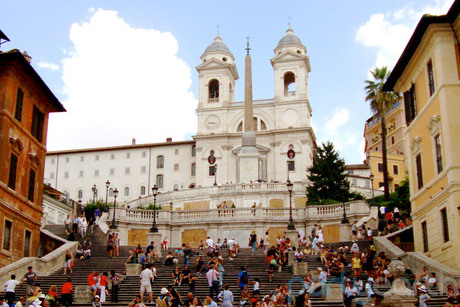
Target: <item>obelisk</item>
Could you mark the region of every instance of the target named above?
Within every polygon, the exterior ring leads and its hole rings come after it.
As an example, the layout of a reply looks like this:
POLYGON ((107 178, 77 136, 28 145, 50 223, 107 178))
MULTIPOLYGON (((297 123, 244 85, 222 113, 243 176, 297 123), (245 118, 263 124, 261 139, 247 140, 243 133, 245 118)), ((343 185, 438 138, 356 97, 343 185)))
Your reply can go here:
POLYGON ((259 154, 256 145, 256 140, 254 123, 253 118, 253 104, 252 81, 252 64, 249 49, 249 38, 247 38, 247 54, 245 60, 245 90, 244 113, 244 129, 242 139, 242 148, 239 154, 239 179, 240 183, 247 183, 258 180, 259 168, 258 170, 259 162, 259 154))

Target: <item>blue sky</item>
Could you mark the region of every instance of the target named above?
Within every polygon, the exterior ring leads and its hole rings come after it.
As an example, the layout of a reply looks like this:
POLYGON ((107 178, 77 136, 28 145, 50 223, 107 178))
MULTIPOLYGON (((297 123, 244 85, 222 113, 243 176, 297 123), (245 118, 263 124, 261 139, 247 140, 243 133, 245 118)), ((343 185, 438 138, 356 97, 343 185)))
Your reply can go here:
MULTIPOLYGON (((307 48, 312 68, 309 78, 310 103, 313 110, 313 126, 319 143, 331 139, 348 163, 361 163, 363 159, 363 129, 365 120, 371 115, 364 98, 364 80, 369 78, 368 71, 376 65, 394 65, 423 13, 445 14, 453 0, 319 1, 125 1, 118 0, 102 1, 51 0, 42 1, 3 0, 0 12, 0 28, 12 41, 2 46, 2 51, 13 49, 26 50, 32 57, 32 64, 68 110, 67 114, 51 114, 47 149, 52 150, 130 144, 132 136, 136 138, 138 143, 159 142, 170 136, 176 140, 188 138, 196 132, 195 110, 198 96, 198 75, 195 68, 200 62, 200 56, 216 35, 218 24, 222 39, 233 53, 240 76, 244 76, 245 36, 250 37, 252 51, 254 99, 273 98, 273 73, 270 61, 276 44, 285 33, 289 16, 295 33, 307 48)), ((236 85, 236 100, 243 100, 244 79, 239 79, 236 85)))

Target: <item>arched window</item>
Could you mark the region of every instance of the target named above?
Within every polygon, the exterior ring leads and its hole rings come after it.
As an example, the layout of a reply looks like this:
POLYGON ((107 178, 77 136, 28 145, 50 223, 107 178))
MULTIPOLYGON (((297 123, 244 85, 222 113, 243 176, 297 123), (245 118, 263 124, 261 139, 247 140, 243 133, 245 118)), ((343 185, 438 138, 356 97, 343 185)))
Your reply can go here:
POLYGON ((262 120, 260 120, 260 130, 267 130, 267 127, 264 121, 262 120))
POLYGON ((125 187, 124 190, 124 196, 129 196, 129 191, 130 193, 129 188, 130 187, 125 187))
POLYGON ((196 176, 196 163, 192 163, 191 166, 191 175, 192 177, 196 176))
POLYGON ((164 179, 163 175, 160 174, 156 176, 156 184, 158 188, 163 188, 164 180, 164 179))
POLYGON ((192 148, 191 153, 192 157, 195 157, 196 155, 196 145, 193 145, 192 148))
POLYGON ((240 122, 239 126, 238 124, 237 132, 242 132, 243 130, 243 122, 240 122))
POLYGON ((284 76, 284 86, 285 96, 295 96, 296 94, 296 82, 294 73, 290 72, 286 72, 284 76))
POLYGON ((78 193, 78 197, 76 198, 80 199, 83 199, 83 192, 80 188, 80 190, 78 190, 77 195, 78 193))
POLYGON ((141 186, 140 193, 140 195, 145 195, 146 193, 146 187, 145 186, 141 186))
POLYGON ((113 193, 114 189, 112 188, 110 188, 109 191, 109 197, 113 197, 113 193))
POLYGON ((173 189, 174 191, 178 191, 179 190, 179 186, 177 183, 173 185, 173 189))
POLYGON ((157 168, 164 168, 164 157, 163 155, 159 155, 158 157, 157 155, 157 168))
MULTIPOLYGON (((257 117, 255 117, 253 118, 254 130, 256 131, 263 130, 267 130, 267 126, 265 122, 261 119, 257 117)), ((239 124, 237 128, 237 132, 242 132, 243 130, 244 119, 239 124)))
POLYGON ((218 99, 219 97, 219 84, 218 80, 214 79, 212 79, 209 83, 208 88, 209 86, 209 94, 208 98, 211 99, 218 99))

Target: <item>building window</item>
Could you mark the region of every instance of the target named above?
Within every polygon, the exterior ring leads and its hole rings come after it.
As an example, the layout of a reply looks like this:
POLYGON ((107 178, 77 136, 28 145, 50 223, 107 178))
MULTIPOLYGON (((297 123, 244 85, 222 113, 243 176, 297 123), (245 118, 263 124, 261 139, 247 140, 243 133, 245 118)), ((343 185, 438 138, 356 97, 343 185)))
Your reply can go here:
POLYGON ((218 99, 219 97, 219 81, 215 79, 212 79, 209 83, 208 85, 209 89, 209 94, 208 98, 211 99, 218 99))
POLYGON ((126 158, 129 159, 130 159, 130 153, 126 153, 126 158))
POLYGON ((96 161, 99 161, 99 155, 96 155, 95 158, 96 161))
POLYGON ((146 157, 146 152, 144 150, 142 153, 142 157, 146 157))
POLYGON ((163 155, 159 155, 158 157, 157 155, 157 168, 164 168, 164 157, 163 155))
POLYGON ((78 190, 77 196, 78 194, 78 199, 82 199, 83 197, 83 192, 80 188, 80 190, 78 190))
POLYGON ((393 135, 391 138, 391 144, 393 145, 395 143, 395 139, 393 135))
POLYGON ((24 242, 24 257, 29 257, 30 255, 31 236, 31 232, 27 230, 25 231, 24 242))
POLYGON ((114 192, 113 188, 110 188, 109 191, 109 197, 113 197, 113 190, 114 192))
POLYGON ((378 163, 378 172, 383 173, 383 164, 382 163, 378 163))
POLYGON ((435 145, 436 163, 437 167, 437 171, 438 173, 442 172, 443 168, 442 157, 442 151, 440 135, 438 133, 434 138, 435 145))
POLYGON ((191 166, 191 176, 194 177, 196 176, 196 163, 192 163, 191 166))
POLYGON ((365 182, 366 188, 368 188, 369 189, 371 184, 370 180, 366 180, 365 182))
POLYGON ((80 159, 81 162, 84 162, 84 156, 81 156, 80 159))
POLYGON ((68 179, 69 177, 69 172, 65 172, 64 174, 64 178, 68 179))
POLYGON ((430 96, 435 92, 435 86, 434 79, 433 68, 432 61, 430 60, 427 65, 428 79, 428 84, 429 88, 430 96))
POLYGON ((418 189, 422 188, 423 186, 423 179, 422 166, 421 155, 419 154, 417 154, 415 159, 416 167, 417 183, 418 189))
POLYGON ((84 177, 84 171, 80 171, 79 173, 79 177, 84 177))
POLYGON ((173 185, 173 189, 174 191, 178 191, 179 190, 179 186, 177 183, 173 185))
POLYGON ((55 164, 55 159, 53 159, 55 158, 51 159, 51 164, 55 164))
POLYGON ((354 178, 352 180, 352 186, 356 187, 357 185, 357 180, 358 179, 354 178))
POLYGON ((393 173, 396 175, 400 174, 399 173, 398 165, 393 165, 393 173))
POLYGON ((54 179, 55 178, 55 174, 54 173, 50 173, 50 179, 54 179))
POLYGON ((99 176, 99 170, 95 170, 94 176, 97 177, 99 176))
POLYGON ((179 171, 179 164, 174 164, 174 171, 179 171))
POLYGON ((349 173, 347 174, 352 175, 353 174, 353 170, 351 170, 347 172, 349 173))
POLYGON ((294 73, 290 72, 288 72, 284 74, 284 96, 295 96, 296 94, 296 82, 294 73))
POLYGON ((34 106, 33 110, 32 123, 31 132, 34 137, 40 142, 42 142, 43 134, 44 119, 44 115, 38 108, 34 106))
POLYGON ((14 190, 15 190, 16 185, 17 167, 18 162, 18 158, 15 154, 11 154, 10 159, 9 178, 8 183, 8 187, 14 190))
POLYGON ((288 161, 288 171, 295 171, 295 161, 288 161))
POLYGON ((146 173, 146 166, 142 166, 141 169, 141 173, 146 173))
POLYGON ((140 193, 140 195, 145 195, 146 193, 146 187, 145 186, 141 186, 140 193))
POLYGON ((209 166, 209 176, 214 176, 216 171, 216 168, 214 164, 213 166, 209 166))
POLYGON ((23 96, 24 96, 23 92, 19 87, 17 90, 16 102, 15 113, 15 119, 21 122, 22 118, 23 100, 23 96))
POLYGON ((112 167, 109 172, 110 175, 114 175, 114 170, 112 167))
POLYGON ((179 149, 175 149, 175 155, 178 155, 179 153, 179 149))
POLYGON ((34 170, 30 169, 29 176, 28 196, 28 199, 32 202, 34 202, 35 189, 36 173, 34 170))
POLYGON ((448 242, 450 240, 449 235, 448 223, 447 210, 448 209, 444 208, 440 211, 441 213, 442 224, 443 238, 444 242, 448 242))
POLYGON ((425 221, 421 223, 422 230, 423 242, 423 250, 424 252, 428 252, 429 249, 428 244, 428 237, 427 226, 426 221, 425 221))
POLYGON ((124 190, 124 196, 129 196, 129 191, 130 193, 129 188, 130 187, 125 187, 124 190))
POLYGON ((191 156, 194 157, 196 156, 196 145, 193 145, 192 148, 191 152, 191 156))
POLYGON ((3 249, 9 251, 10 249, 12 233, 12 222, 8 220, 5 220, 3 235, 3 249))
POLYGON ((111 160, 113 160, 115 159, 115 155, 113 154, 111 154, 111 158, 110 156, 111 160))
POLYGON ((415 86, 413 83, 411 87, 408 91, 407 90, 404 94, 405 114, 406 120, 406 124, 409 126, 412 120, 414 119, 417 114, 416 105, 415 86))
POLYGON ((126 175, 130 174, 130 169, 131 168, 127 167, 125 169, 125 174, 128 174, 126 175))
POLYGON ((156 176, 156 184, 158 188, 163 188, 164 180, 164 179, 163 175, 160 174, 156 176))
POLYGON ((65 162, 68 163, 69 163, 69 157, 66 157, 65 162))

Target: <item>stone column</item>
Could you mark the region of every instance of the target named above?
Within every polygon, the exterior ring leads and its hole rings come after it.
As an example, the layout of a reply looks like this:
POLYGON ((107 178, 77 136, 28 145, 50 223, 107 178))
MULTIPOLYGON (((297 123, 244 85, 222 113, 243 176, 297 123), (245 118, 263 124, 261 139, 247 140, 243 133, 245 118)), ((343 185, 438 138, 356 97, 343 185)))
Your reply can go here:
POLYGON ((153 240, 154 244, 154 249, 160 258, 161 257, 162 249, 161 244, 162 234, 158 232, 159 233, 154 233, 148 232, 147 235, 147 239, 146 246, 148 246, 153 240))
POLYGON ((294 246, 297 250, 298 244, 298 235, 297 230, 284 230, 285 238, 289 238, 293 243, 293 248, 294 246))
POLYGON ((406 267, 403 262, 398 260, 393 260, 390 264, 388 268, 390 272, 394 278, 391 289, 384 294, 384 299, 382 302, 382 306, 388 307, 392 306, 405 307, 413 307, 417 301, 414 295, 413 291, 407 288, 405 282, 400 277, 405 273, 406 267))

